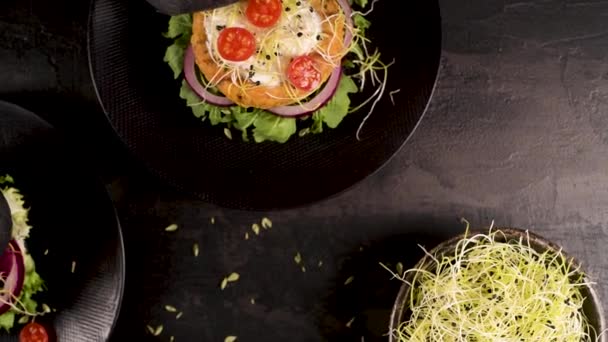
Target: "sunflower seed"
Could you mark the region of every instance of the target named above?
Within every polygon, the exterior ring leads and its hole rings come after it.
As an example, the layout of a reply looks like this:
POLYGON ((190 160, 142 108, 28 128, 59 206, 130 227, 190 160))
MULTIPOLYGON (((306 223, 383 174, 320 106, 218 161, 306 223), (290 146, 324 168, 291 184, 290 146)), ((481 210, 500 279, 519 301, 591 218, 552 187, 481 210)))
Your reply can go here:
POLYGON ((194 243, 192 248, 193 254, 196 257, 198 257, 199 253, 199 247, 198 243, 194 243))
POLYGON ((260 231, 260 226, 256 223, 254 223, 251 228, 253 232, 257 235, 259 235, 260 231))
POLYGON ((174 306, 170 305, 165 305, 164 309, 168 312, 174 313, 178 311, 177 310, 174 306))
POLYGON ((240 275, 237 273, 233 272, 226 278, 228 282, 234 282, 239 280, 240 279, 240 275))
POLYGON ((22 316, 18 321, 19 324, 24 324, 28 323, 29 319, 29 316, 22 316))
POLYGON ((351 276, 349 278, 348 277, 344 283, 344 285, 347 285, 353 282, 354 278, 355 277, 351 276))
POLYGON ((224 342, 235 342, 237 339, 237 337, 235 336, 227 336, 224 340, 224 342))
POLYGON ((265 229, 273 228, 272 227, 272 222, 269 218, 265 217, 264 217, 261 222, 262 227, 265 229))
POLYGON ((300 264, 302 261, 302 257, 300 253, 298 251, 294 257, 294 260, 296 264, 300 264))
POLYGON ((229 128, 224 128, 224 133, 227 138, 231 140, 232 140, 232 134, 229 128))
POLYGON ((166 232, 173 232, 177 230, 178 229, 178 225, 176 224, 172 224, 168 226, 165 229, 166 232))
POLYGON ((183 314, 183 312, 179 312, 179 314, 178 312, 175 318, 177 319, 175 320, 177 320, 181 318, 183 314))
POLYGON ((162 324, 158 326, 157 326, 155 330, 154 331, 153 335, 155 336, 159 336, 163 331, 164 328, 162 324))
POLYGON ((227 277, 226 279, 225 277, 222 281, 220 286, 221 290, 224 290, 226 287, 228 283, 227 277))
POLYGON ((351 327, 355 320, 355 317, 352 318, 352 319, 347 322, 345 326, 348 328, 352 328, 351 327))

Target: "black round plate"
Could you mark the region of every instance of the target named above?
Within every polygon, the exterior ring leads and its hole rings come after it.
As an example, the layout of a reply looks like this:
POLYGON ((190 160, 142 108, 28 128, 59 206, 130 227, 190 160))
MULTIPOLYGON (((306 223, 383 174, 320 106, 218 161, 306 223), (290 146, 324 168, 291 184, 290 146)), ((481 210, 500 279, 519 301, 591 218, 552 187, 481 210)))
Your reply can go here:
POLYGON ((164 180, 205 200, 224 206, 242 209, 269 209, 299 206, 330 196, 344 190, 376 171, 398 151, 419 122, 434 88, 441 52, 441 21, 438 0, 379 0, 370 18, 372 43, 381 51, 384 62, 396 61, 390 69, 387 94, 364 127, 359 142, 356 138, 356 132, 368 108, 349 115, 336 130, 326 129, 322 134, 291 138, 287 143, 248 143, 227 139, 220 128, 197 121, 179 97, 179 83, 172 79, 172 73, 163 61, 164 52, 170 42, 160 35, 167 30, 168 17, 157 13, 145 0, 93 0, 90 14, 89 35, 89 55, 92 74, 101 104, 119 135, 139 159, 164 180), (393 107, 388 93, 398 89, 393 107))
MULTIPOLYGON (((36 263, 37 270, 46 283, 47 291, 36 295, 39 305, 44 302, 57 311, 40 318, 36 321, 52 326, 58 341, 65 342, 104 341, 108 339, 118 314, 122 298, 124 281, 124 248, 118 220, 105 187, 79 164, 76 158, 68 154, 68 147, 59 134, 47 123, 30 112, 11 104, 0 101, 0 175, 10 174, 15 180, 14 186, 20 190, 28 207, 30 223, 33 227, 27 242, 28 248, 36 263), (72 274, 72 262, 76 263, 72 274)), ((16 325, 11 335, 0 331, 0 341, 15 341, 21 325, 16 325)))

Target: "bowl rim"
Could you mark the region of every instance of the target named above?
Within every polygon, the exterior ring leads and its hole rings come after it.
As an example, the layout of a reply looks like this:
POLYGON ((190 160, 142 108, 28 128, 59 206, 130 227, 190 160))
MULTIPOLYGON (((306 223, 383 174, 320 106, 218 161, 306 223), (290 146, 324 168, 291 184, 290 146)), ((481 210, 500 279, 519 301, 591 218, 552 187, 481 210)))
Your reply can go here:
MULTIPOLYGON (((579 267, 585 279, 591 278, 582 266, 579 260, 573 257, 562 249, 561 247, 537 234, 525 229, 510 227, 491 227, 492 231, 501 231, 507 238, 514 237, 529 237, 530 241, 539 248, 556 252, 560 251, 565 258, 572 261, 575 266, 579 267)), ((408 297, 410 286, 406 283, 402 283, 391 312, 388 332, 389 342, 399 342, 392 332, 400 325, 403 314, 406 308, 405 302, 408 297)), ((593 286, 584 286, 589 295, 588 299, 596 312, 598 324, 596 330, 600 335, 596 342, 608 342, 608 334, 601 333, 606 331, 605 315, 603 306, 598 294, 593 286)), ((429 254, 435 254, 442 250, 454 245, 466 236, 472 236, 476 234, 487 234, 488 229, 471 229, 466 232, 460 234, 442 242, 438 245, 429 251, 429 254)), ((426 255, 418 261, 414 267, 420 267, 427 259, 426 255)))

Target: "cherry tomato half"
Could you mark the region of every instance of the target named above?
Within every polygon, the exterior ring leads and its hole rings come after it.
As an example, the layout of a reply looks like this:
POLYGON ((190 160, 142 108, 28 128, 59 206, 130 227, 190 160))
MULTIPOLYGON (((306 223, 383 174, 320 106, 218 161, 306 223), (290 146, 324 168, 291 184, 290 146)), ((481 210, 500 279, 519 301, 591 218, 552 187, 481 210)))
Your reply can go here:
POLYGON ((244 28, 234 27, 230 27, 222 30, 219 35, 217 43, 219 55, 227 60, 237 62, 246 60, 253 55, 256 49, 256 43, 254 35, 251 32, 244 28))
POLYGON ((282 5, 280 0, 250 0, 247 7, 246 11, 246 15, 249 21, 254 25, 258 27, 267 28, 275 25, 278 21, 282 13, 282 5))
POLYGON ((301 56, 292 60, 288 68, 287 73, 288 78, 290 81, 296 88, 307 91, 313 90, 319 86, 321 79, 321 74, 318 68, 317 62, 309 56, 301 56))
POLYGON ((19 337, 19 342, 48 342, 49 338, 48 334, 45 328, 40 324, 34 322, 30 322, 22 328, 19 337))

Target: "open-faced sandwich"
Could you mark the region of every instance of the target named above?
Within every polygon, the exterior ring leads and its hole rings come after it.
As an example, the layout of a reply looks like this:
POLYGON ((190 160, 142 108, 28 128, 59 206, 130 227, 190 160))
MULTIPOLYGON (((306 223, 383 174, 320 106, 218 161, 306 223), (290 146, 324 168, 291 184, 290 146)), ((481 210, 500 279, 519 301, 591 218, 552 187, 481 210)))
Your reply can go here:
POLYGON ((231 5, 202 12, 171 17, 166 37, 174 40, 165 53, 165 60, 173 70, 175 78, 183 77, 180 95, 191 108, 195 116, 210 121, 212 125, 225 124, 225 135, 231 138, 233 129, 239 130, 246 141, 252 136, 256 142, 269 141, 284 142, 297 133, 301 136, 311 133, 321 133, 324 127, 336 128, 347 114, 369 106, 368 116, 361 117, 362 125, 384 93, 388 66, 381 62, 379 52, 370 50, 365 34, 370 25, 365 16, 373 10, 373 3, 363 0, 241 0, 231 5), (352 106, 348 95, 362 91, 368 83, 376 88, 372 95, 356 106, 352 106), (360 10, 352 10, 353 4, 360 10), (369 6, 368 12, 361 12, 369 6))
POLYGON ((0 295, 0 328, 10 332, 16 323, 24 324, 20 334, 20 342, 41 341, 49 341, 49 336, 44 327, 34 321, 37 317, 49 312, 50 308, 44 303, 39 311, 38 304, 32 297, 37 293, 44 290, 44 282, 36 271, 34 261, 26 246, 26 240, 29 236, 31 227, 28 222, 28 215, 29 209, 26 209, 22 194, 13 186, 13 179, 9 176, 0 176, 0 190, 8 205, 12 222, 11 239, 8 245, 0 257, 0 282, 2 286, 2 291, 0 295))

